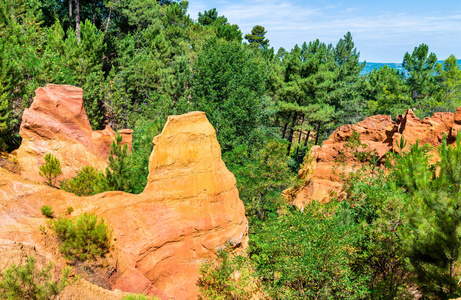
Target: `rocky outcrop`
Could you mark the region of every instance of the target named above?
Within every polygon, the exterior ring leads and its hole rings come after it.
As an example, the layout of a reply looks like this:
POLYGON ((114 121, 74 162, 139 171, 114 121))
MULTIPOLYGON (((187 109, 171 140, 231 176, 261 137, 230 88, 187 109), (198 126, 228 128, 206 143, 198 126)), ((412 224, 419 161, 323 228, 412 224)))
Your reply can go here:
POLYGON ((380 115, 369 117, 354 125, 344 125, 335 130, 328 140, 324 142, 322 146, 314 146, 307 155, 303 166, 298 175, 303 179, 303 184, 299 187, 285 190, 283 194, 289 202, 301 208, 312 200, 327 201, 332 197, 337 197, 341 199, 344 195, 341 190, 343 177, 361 167, 361 162, 357 154, 373 153, 381 163, 389 151, 400 151, 398 144, 402 137, 407 142, 405 150, 418 141, 420 145, 428 144, 432 146, 440 145, 444 134, 447 134, 448 143, 452 143, 456 138, 458 130, 461 130, 461 107, 454 113, 435 113, 431 118, 419 119, 410 109, 403 115, 399 115, 394 122, 390 116, 380 115), (363 146, 353 149, 347 143, 353 135, 354 131, 358 132, 360 142, 363 146))
MULTIPOLYGON (((14 250, 17 245, 32 247, 35 254, 63 265, 65 261, 49 240, 50 233, 44 234, 39 230, 40 225, 46 226, 46 219, 39 213, 42 205, 51 205, 56 216, 64 216, 69 206, 74 208, 73 217, 87 211, 103 217, 113 230, 114 246, 105 263, 107 267, 106 279, 111 285, 113 290, 156 295, 163 299, 196 299, 198 294, 196 283, 199 277, 199 268, 204 261, 215 257, 217 250, 227 245, 241 249, 246 247, 248 226, 243 204, 239 197, 235 178, 221 159, 220 147, 217 141, 215 131, 203 112, 194 112, 179 116, 170 116, 161 134, 154 139, 155 146, 150 159, 148 184, 143 194, 135 195, 119 192, 108 192, 88 197, 81 197, 28 180, 21 176, 0 168, 0 246, 4 245, 2 253, 14 250)), ((102 299, 118 299, 121 293, 100 291, 97 287, 87 290, 89 282, 65 293, 67 299, 102 299), (82 296, 72 298, 74 292, 82 296)), ((63 156, 62 161, 66 163, 67 156, 63 156)), ((70 145, 76 142, 74 141, 65 141, 70 145)), ((77 127, 76 132, 82 132, 77 127)))
MULTIPOLYGON (((74 177, 77 171, 84 166, 90 165, 98 169, 105 169, 107 158, 110 152, 110 146, 116 134, 109 126, 100 132, 92 130, 83 105, 83 89, 67 85, 55 85, 49 84, 44 88, 36 89, 36 95, 30 108, 24 110, 20 131, 22 142, 20 147, 17 151, 17 161, 22 175, 29 179, 37 181, 45 181, 39 174, 39 166, 44 163, 44 157, 47 153, 51 153, 60 159, 63 174, 58 180, 74 177)), ((122 141, 131 148, 132 130, 121 131, 122 141)))

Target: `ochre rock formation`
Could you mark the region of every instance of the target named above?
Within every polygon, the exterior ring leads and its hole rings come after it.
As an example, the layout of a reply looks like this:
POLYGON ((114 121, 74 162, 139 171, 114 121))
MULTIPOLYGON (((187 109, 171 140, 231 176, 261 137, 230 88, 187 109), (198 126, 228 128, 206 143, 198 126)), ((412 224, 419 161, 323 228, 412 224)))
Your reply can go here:
MULTIPOLYGON (((46 226, 46 219, 39 213, 42 205, 50 205, 57 216, 65 216, 68 206, 74 207, 73 218, 84 212, 93 213, 104 218, 113 231, 114 245, 104 264, 107 265, 106 279, 114 291, 103 290, 85 281, 64 290, 63 299, 119 299, 123 293, 119 291, 157 295, 163 299, 197 299, 198 293, 197 281, 201 264, 206 260, 215 258, 217 250, 229 245, 239 249, 246 247, 248 226, 243 204, 239 198, 235 177, 226 167, 221 158, 220 147, 217 141, 215 131, 203 112, 194 112, 179 116, 170 116, 161 134, 154 139, 155 146, 150 159, 148 185, 143 193, 136 195, 119 192, 107 192, 88 197, 81 197, 41 184, 0 168, 0 248, 3 253, 14 254, 20 252, 23 258, 31 252, 44 261, 54 261, 60 269, 65 265, 65 259, 59 254, 50 229, 46 235, 39 230, 40 225, 46 226)), ((6 267, 7 261, 0 259, 0 268, 6 267)), ((65 140, 68 146, 77 142, 73 141, 65 140)), ((91 145, 85 135, 82 139, 91 145)), ((67 156, 63 156, 62 161, 66 163, 67 156)), ((84 131, 73 127, 78 132, 84 131)))
MULTIPOLYGON (((100 132, 92 130, 83 105, 83 89, 68 85, 55 85, 49 84, 44 88, 36 89, 36 95, 30 108, 24 110, 20 131, 22 142, 20 147, 17 151, 17 160, 22 176, 32 180, 45 181, 39 174, 39 166, 44 163, 44 157, 48 152, 54 155, 60 160, 63 174, 59 180, 75 177, 77 171, 83 167, 89 165, 99 169, 105 169, 107 158, 110 152, 110 146, 116 134, 109 126, 100 132)), ((120 132, 122 136, 122 143, 127 144, 131 150, 132 130, 124 130, 120 132)))
POLYGON ((410 109, 403 115, 398 115, 394 122, 390 116, 380 115, 369 117, 354 125, 344 125, 335 130, 328 140, 324 142, 322 146, 314 146, 306 156, 304 164, 298 175, 303 180, 303 184, 299 187, 286 190, 282 193, 288 201, 300 208, 313 200, 324 202, 329 200, 332 196, 341 199, 344 195, 341 190, 344 176, 356 170, 361 167, 361 163, 346 146, 354 131, 360 134, 360 142, 368 146, 355 149, 360 152, 374 152, 381 162, 389 151, 400 151, 398 144, 402 137, 407 143, 404 151, 408 150, 410 146, 418 141, 420 145, 428 144, 432 146, 440 145, 444 134, 447 134, 448 143, 452 143, 456 138, 458 130, 461 130, 461 107, 454 113, 445 112, 434 114, 431 118, 419 119, 410 109))

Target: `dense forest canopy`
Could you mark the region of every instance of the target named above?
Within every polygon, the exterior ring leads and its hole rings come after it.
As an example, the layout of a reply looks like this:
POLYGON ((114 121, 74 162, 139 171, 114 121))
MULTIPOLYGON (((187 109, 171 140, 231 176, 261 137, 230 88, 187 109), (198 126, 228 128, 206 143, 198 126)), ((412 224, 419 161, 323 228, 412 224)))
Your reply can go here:
POLYGON ((10 151, 18 147, 20 140, 18 133, 22 111, 30 105, 34 90, 47 83, 71 84, 83 87, 86 107, 93 129, 99 129, 108 123, 117 129, 123 127, 135 128, 146 119, 162 123, 167 115, 182 113, 192 109, 205 110, 219 132, 218 136, 226 152, 242 141, 256 143, 255 139, 249 137, 256 130, 271 128, 272 132, 290 143, 318 144, 337 126, 358 121, 366 116, 374 114, 390 114, 394 116, 408 108, 413 108, 419 116, 427 116, 436 111, 453 110, 459 105, 459 68, 453 55, 439 65, 436 57, 424 43, 404 54, 403 65, 409 76, 389 68, 380 68, 364 76, 359 75, 366 63, 359 63, 360 55, 349 32, 334 45, 318 41, 304 42, 290 50, 269 48, 270 42, 265 36, 265 27, 256 24, 251 32, 244 35, 236 24, 232 24, 214 8, 198 14, 196 22, 187 13, 188 1, 122 0, 118 1, 60 0, 5 1, 0 2, 0 55, 1 71, 0 138, 4 149, 10 151))
MULTIPOLYGON (((236 176, 241 198, 245 204, 250 224, 250 263, 266 293, 275 299, 308 298, 385 298, 404 297, 414 286, 427 295, 443 298, 458 292, 453 269, 459 258, 459 173, 435 178, 435 167, 429 164, 426 151, 416 147, 408 154, 395 157, 395 170, 370 179, 366 174, 349 185, 348 201, 320 206, 314 203, 302 212, 286 206, 279 192, 297 182, 294 178, 309 147, 322 143, 337 126, 357 122, 370 115, 387 114, 394 117, 411 107, 420 118, 439 111, 454 111, 461 103, 461 70, 456 57, 452 55, 440 64, 426 44, 416 45, 401 57, 406 74, 386 66, 361 76, 366 62, 360 63, 360 51, 355 47, 352 34, 348 31, 335 45, 317 41, 302 41, 291 50, 271 48, 263 24, 256 24, 251 32, 244 33, 214 8, 198 14, 197 21, 187 14, 188 1, 123 0, 0 0, 0 148, 9 152, 20 146, 19 128, 23 111, 30 105, 36 89, 48 83, 76 85, 84 89, 85 108, 93 129, 102 129, 106 124, 115 129, 134 128, 133 150, 120 189, 140 193, 145 185, 152 138, 161 130, 168 116, 196 110, 205 111, 217 134, 227 166, 236 176), (456 221, 431 223, 429 206, 443 213, 444 219, 456 221), (444 255, 432 257, 430 252, 437 247, 434 238, 444 239, 444 255), (413 179, 404 174, 413 168, 421 168, 413 179), (402 226, 391 230, 388 223, 397 218, 402 226), (439 226, 442 237, 430 230, 430 226, 439 226), (410 205, 414 202, 425 204, 419 210, 410 205), (426 180, 422 189, 419 179, 426 180)), ((441 148, 441 171, 450 173, 461 157, 459 144, 455 150, 441 148)), ((223 293, 240 288, 224 280, 219 290, 223 293)), ((214 286, 203 280, 204 292, 214 286)))

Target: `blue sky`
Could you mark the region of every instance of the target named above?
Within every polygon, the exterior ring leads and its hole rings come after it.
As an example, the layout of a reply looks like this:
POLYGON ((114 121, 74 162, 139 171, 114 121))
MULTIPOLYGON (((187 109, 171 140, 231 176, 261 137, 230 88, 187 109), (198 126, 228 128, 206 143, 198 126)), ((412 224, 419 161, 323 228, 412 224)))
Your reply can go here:
POLYGON ((219 15, 225 15, 231 24, 237 24, 244 34, 249 33, 254 25, 261 25, 265 27, 270 44, 276 50, 280 47, 290 50, 297 44, 301 45, 304 41, 308 42, 318 38, 322 42, 335 44, 347 31, 351 32, 362 61, 375 62, 401 62, 406 51, 410 52, 421 43, 428 43, 430 51, 435 53, 439 59, 446 59, 451 53, 461 60, 461 0, 383 0, 379 1, 371 0, 346 0, 342 1, 322 0, 299 1, 295 0, 284 1, 266 0, 239 0, 229 1, 189 0, 189 15, 196 20, 199 12, 213 8, 217 8, 219 15))

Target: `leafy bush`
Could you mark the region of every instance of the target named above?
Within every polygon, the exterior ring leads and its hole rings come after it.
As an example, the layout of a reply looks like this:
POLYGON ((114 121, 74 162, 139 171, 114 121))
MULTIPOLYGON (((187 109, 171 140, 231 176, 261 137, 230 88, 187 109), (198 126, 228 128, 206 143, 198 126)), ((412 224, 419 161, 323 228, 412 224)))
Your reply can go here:
POLYGON ((96 215, 83 213, 85 214, 79 216, 76 220, 72 219, 60 218, 54 221, 53 228, 57 235, 60 241, 59 249, 63 253, 65 257, 71 261, 81 261, 94 259, 103 256, 109 249, 111 245, 111 239, 112 233, 109 229, 103 218, 99 219, 96 215))
POLYGON ((65 268, 59 281, 53 281, 51 271, 53 267, 52 263, 48 264, 45 268, 38 270, 36 268, 36 260, 34 256, 29 256, 24 266, 13 265, 7 269, 5 273, 0 275, 0 298, 3 299, 19 300, 26 299, 42 300, 55 299, 58 294, 69 284, 68 278, 71 270, 69 267, 65 268))
POLYGON ((90 166, 85 166, 80 170, 74 178, 61 182, 61 189, 75 194, 79 196, 87 196, 96 194, 103 191, 105 177, 103 173, 90 166))
POLYGON ((53 212, 51 206, 49 206, 45 205, 41 207, 41 212, 45 217, 49 218, 53 218, 53 212))
POLYGON ((197 283, 199 287, 201 295, 207 299, 250 299, 256 291, 255 278, 252 278, 252 270, 249 259, 242 256, 230 257, 228 247, 218 252, 218 256, 217 263, 211 260, 203 263, 200 269, 201 276, 197 283))
POLYGON ((277 218, 268 219, 262 226, 261 231, 250 240, 251 258, 256 265, 256 270, 271 297, 275 299, 358 299, 365 298, 368 292, 366 285, 366 275, 360 274, 355 274, 350 264, 356 252, 354 245, 361 239, 361 231, 359 226, 351 222, 341 214, 335 213, 336 203, 318 205, 316 202, 305 207, 303 212, 293 208, 287 209, 285 213, 277 218))
POLYGON ((282 191, 293 183, 295 174, 290 171, 286 157, 287 143, 279 140, 266 140, 263 148, 258 151, 252 151, 245 145, 236 146, 232 151, 225 153, 223 158, 230 171, 235 175, 240 197, 244 203, 247 211, 247 214, 252 226, 257 219, 262 220, 268 215, 274 215, 279 207, 280 203, 285 201, 280 195, 282 191))
POLYGON ((401 231, 406 225, 405 206, 408 200, 409 195, 402 190, 396 187, 395 177, 381 171, 373 170, 373 165, 352 175, 347 179, 345 189, 348 195, 346 200, 341 205, 342 213, 361 226, 362 237, 356 245, 358 249, 357 254, 352 258, 351 263, 354 267, 354 272, 358 274, 368 274, 367 284, 371 299, 409 299, 408 287, 412 285, 412 275, 406 267, 404 251, 401 236, 401 231))
POLYGON ((60 162, 55 156, 50 153, 49 153, 45 155, 45 164, 42 164, 39 168, 39 175, 43 177, 47 180, 47 183, 49 186, 56 187, 56 179, 60 174, 61 176, 62 172, 60 162))
POLYGON ((72 213, 74 210, 74 208, 70 206, 70 207, 67 208, 67 213, 68 215, 72 214, 72 213))

